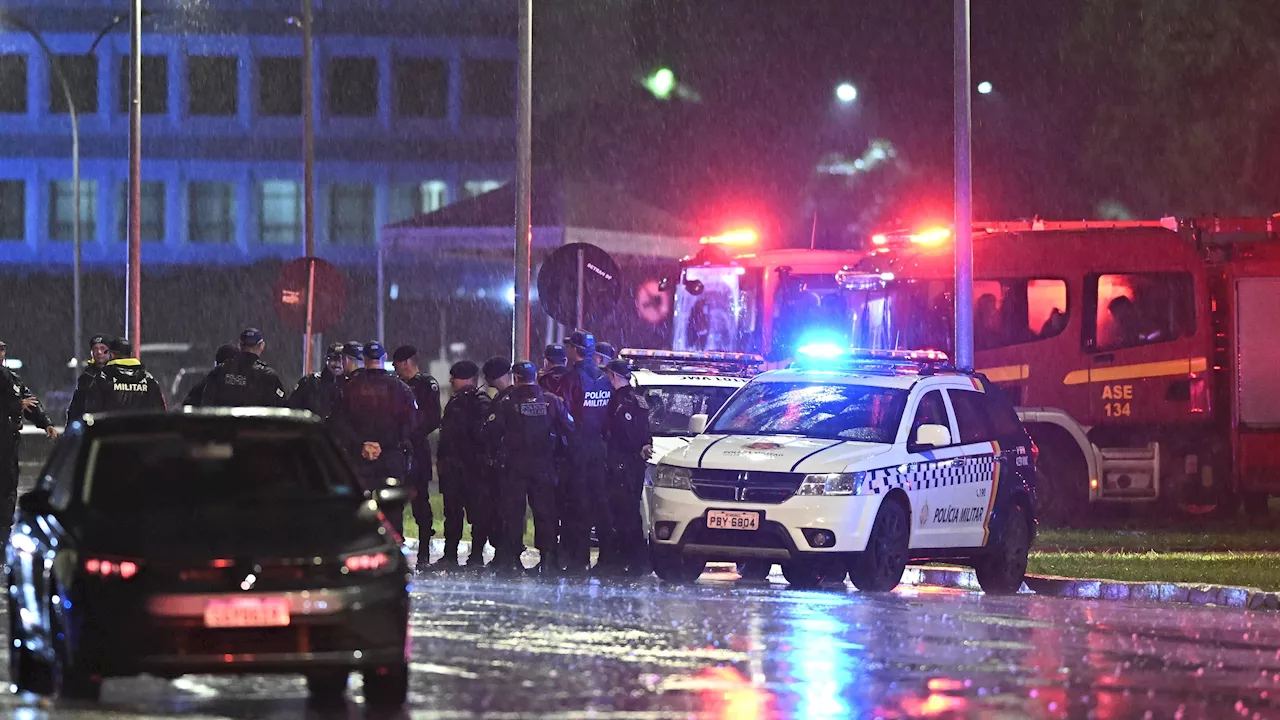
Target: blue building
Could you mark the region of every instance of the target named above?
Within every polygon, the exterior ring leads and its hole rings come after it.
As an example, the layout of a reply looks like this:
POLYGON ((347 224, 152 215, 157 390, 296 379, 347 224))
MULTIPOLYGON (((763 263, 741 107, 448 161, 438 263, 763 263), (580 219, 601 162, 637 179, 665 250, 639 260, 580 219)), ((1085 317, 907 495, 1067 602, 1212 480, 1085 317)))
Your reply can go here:
MULTIPOLYGON (((495 188, 513 176, 516 3, 497 0, 314 0, 314 107, 316 122, 316 241, 318 254, 342 264, 372 263, 378 228, 495 188)), ((144 266, 245 265, 303 254, 301 0, 149 0, 144 22, 142 224, 144 266)), ((44 51, 23 25, 40 33, 57 57, 78 111, 81 142, 81 223, 83 260, 91 268, 123 268, 126 251, 128 156, 128 19, 123 19, 87 54, 97 35, 128 11, 125 0, 15 0, 0 8, 0 265, 69 269, 73 255, 72 125, 67 102, 44 51)))

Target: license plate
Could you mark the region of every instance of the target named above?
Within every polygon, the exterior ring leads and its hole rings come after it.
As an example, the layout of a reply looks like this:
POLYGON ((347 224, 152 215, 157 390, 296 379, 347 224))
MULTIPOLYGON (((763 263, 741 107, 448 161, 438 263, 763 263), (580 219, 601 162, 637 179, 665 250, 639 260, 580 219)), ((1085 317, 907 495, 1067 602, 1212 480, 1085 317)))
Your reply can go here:
POLYGON ((708 529, 747 530, 759 530, 760 518, 760 513, 754 512, 708 510, 706 520, 708 529))
POLYGON ((290 625, 290 605, 287 598, 237 598, 212 600, 205 606, 204 621, 206 627, 215 628, 280 627, 290 625))

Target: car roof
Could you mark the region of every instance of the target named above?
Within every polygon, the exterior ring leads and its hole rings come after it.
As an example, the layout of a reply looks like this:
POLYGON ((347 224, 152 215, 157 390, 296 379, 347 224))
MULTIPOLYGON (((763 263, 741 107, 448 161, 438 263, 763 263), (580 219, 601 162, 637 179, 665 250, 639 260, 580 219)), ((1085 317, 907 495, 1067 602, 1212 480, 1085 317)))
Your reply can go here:
POLYGON ((750 377, 740 375, 701 374, 694 372, 659 372, 643 369, 635 369, 632 374, 637 386, 669 386, 738 387, 746 384, 750 377))
POLYGON ((243 428, 268 429, 297 429, 300 433, 316 431, 322 427, 320 418, 306 411, 277 408, 196 408, 184 407, 181 411, 165 412, 154 411, 89 414, 77 423, 87 435, 96 436, 163 431, 206 430, 210 431, 243 428))

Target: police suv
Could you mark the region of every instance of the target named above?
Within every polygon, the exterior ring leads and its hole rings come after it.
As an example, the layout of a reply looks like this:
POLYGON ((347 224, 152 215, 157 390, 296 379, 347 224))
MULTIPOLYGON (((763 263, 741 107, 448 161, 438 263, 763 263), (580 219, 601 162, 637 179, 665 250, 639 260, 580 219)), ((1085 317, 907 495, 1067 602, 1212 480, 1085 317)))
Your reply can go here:
POLYGON ((691 429, 704 433, 664 456, 653 473, 649 514, 655 572, 666 581, 693 581, 711 560, 781 562, 784 576, 794 586, 813 586, 850 576, 859 590, 889 591, 899 583, 908 560, 947 560, 973 565, 982 588, 989 593, 1015 593, 1021 586, 1034 533, 1034 446, 1005 395, 981 375, 954 370, 938 352, 855 352, 801 362, 756 376, 709 421, 704 414, 691 419, 691 429))

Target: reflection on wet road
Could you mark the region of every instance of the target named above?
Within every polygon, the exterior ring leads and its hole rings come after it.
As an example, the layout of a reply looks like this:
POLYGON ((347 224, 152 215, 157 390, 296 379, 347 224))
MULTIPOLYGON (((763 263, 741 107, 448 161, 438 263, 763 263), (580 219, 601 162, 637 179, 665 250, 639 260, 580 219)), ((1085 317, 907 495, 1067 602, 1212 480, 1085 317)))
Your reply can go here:
MULTIPOLYGON (((783 585, 734 585, 731 575, 707 576, 695 587, 670 587, 653 580, 626 585, 426 578, 417 582, 410 705, 402 718, 532 717, 678 718, 1033 717, 1276 717, 1280 712, 1280 614, 1018 597, 990 598, 977 594, 919 588, 879 597, 847 591, 792 592, 783 585)), ((101 706, 41 705, 29 697, 6 695, 0 701, 2 713, 16 717, 185 717, 280 718, 310 715, 301 678, 217 678, 200 676, 168 683, 150 678, 107 682, 101 706)), ((352 676, 352 700, 338 716, 363 717, 357 676, 352 676)))

